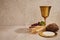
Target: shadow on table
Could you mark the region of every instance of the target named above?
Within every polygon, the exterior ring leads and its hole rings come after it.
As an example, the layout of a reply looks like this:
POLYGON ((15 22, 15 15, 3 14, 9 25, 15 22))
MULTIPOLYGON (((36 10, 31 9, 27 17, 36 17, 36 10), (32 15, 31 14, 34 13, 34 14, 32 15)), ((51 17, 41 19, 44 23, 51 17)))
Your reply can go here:
POLYGON ((17 33, 29 33, 29 29, 27 28, 20 28, 14 31, 17 33))

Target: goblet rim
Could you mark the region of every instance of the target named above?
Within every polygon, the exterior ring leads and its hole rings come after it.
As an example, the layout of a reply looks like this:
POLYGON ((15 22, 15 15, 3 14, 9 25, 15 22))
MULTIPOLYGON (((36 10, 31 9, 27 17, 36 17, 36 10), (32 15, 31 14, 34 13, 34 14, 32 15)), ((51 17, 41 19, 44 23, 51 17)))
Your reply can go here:
POLYGON ((53 7, 51 6, 39 6, 42 7, 53 7))

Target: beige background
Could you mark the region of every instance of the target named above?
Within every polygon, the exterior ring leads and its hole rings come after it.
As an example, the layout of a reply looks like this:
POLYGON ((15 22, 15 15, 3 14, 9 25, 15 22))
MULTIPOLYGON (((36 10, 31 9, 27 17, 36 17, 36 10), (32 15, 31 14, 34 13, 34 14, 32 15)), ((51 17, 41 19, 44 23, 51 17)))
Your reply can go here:
POLYGON ((50 13, 50 15, 47 20, 47 22, 52 23, 50 22, 54 22, 59 23, 60 21, 60 7, 59 3, 60 5, 60 0, 0 0, 0 24, 1 26, 6 25, 6 26, 9 25, 28 25, 33 23, 36 22, 43 20, 43 17, 42 19, 40 12, 41 14, 39 7, 39 6, 44 5, 48 5, 52 6, 50 13))
POLYGON ((47 19, 47 23, 49 24, 50 23, 57 23, 59 26, 60 22, 60 7, 59 3, 60 5, 60 0, 0 0, 0 26, 14 26, 25 25, 29 25, 36 22, 43 20, 43 17, 42 19, 41 14, 39 6, 46 5, 44 6, 48 5, 52 6, 50 13, 50 15, 47 19))
POLYGON ((39 6, 43 6, 41 5, 45 6, 49 6, 47 5, 52 6, 49 17, 47 19, 47 24, 52 23, 57 23, 55 24, 59 25, 60 28, 60 0, 0 0, 0 40, 60 40, 60 30, 58 31, 58 35, 56 37, 50 38, 46 38, 42 37, 37 34, 34 34, 34 35, 26 32, 29 30, 26 30, 26 27, 30 27, 26 25, 32 25, 30 24, 35 23, 44 19, 41 17, 41 12, 39 6))

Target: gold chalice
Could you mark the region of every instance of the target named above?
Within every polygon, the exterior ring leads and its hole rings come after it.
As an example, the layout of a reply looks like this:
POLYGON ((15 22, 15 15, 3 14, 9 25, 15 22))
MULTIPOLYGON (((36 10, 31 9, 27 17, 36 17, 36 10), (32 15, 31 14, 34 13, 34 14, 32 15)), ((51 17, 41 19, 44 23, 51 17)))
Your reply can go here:
POLYGON ((51 7, 52 6, 40 6, 41 14, 44 19, 45 23, 46 26, 46 19, 49 15, 49 14, 51 7))

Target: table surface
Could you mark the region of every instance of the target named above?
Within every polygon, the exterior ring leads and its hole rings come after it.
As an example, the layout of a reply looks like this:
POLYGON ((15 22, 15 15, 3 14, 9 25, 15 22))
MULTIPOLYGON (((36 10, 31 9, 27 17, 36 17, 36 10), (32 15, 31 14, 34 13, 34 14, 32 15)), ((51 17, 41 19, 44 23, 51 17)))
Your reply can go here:
POLYGON ((0 29, 0 40, 60 40, 60 31, 58 31, 58 35, 56 37, 50 38, 46 38, 42 37, 37 34, 31 34, 28 32, 28 28, 23 26, 14 26, 14 27, 2 29, 0 29))

